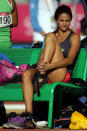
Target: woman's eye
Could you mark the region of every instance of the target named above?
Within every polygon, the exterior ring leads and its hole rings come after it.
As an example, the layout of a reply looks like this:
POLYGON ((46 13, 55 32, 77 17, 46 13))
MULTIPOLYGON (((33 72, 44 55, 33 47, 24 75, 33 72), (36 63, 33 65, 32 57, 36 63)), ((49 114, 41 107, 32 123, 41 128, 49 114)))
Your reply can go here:
POLYGON ((65 20, 60 20, 62 22, 65 20))
MULTIPOLYGON (((64 20, 60 20, 60 22, 64 22, 64 20)), ((65 22, 69 22, 69 20, 65 20, 65 22)))
POLYGON ((69 20, 66 20, 66 22, 69 22, 69 20))

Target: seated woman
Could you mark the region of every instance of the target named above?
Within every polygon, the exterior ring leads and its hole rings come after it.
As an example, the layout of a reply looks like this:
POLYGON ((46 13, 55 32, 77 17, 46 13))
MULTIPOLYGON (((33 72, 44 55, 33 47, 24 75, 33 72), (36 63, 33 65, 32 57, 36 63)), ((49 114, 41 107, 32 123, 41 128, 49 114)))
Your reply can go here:
MULTIPOLYGON (((61 82, 65 80, 67 75, 68 74, 66 73, 71 74, 72 65, 74 61, 75 57, 76 57, 80 47, 80 36, 76 33, 72 31, 69 27, 72 19, 72 13, 69 7, 65 5, 61 5, 63 6, 58 7, 55 12, 55 16, 54 17, 57 23, 57 28, 55 32, 52 32, 46 35, 45 38, 45 44, 44 49, 43 49, 37 65, 37 68, 32 68, 23 72, 22 78, 23 90, 24 99, 26 107, 26 111, 29 119, 30 115, 32 115, 33 111, 33 96, 34 88, 32 84, 32 80, 35 75, 36 72, 39 71, 42 73, 45 72, 43 73, 47 74, 48 78, 52 83, 57 82, 61 82)), ((29 125, 30 120, 25 122, 25 126, 28 128, 32 128, 29 125)))

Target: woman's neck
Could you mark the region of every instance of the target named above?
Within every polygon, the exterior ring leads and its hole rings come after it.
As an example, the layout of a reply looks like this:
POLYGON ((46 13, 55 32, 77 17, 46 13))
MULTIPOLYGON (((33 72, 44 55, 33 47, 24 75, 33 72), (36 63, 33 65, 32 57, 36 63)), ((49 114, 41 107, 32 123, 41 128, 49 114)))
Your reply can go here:
POLYGON ((62 36, 60 35, 66 35, 70 33, 71 32, 70 29, 65 30, 67 31, 63 31, 59 29, 56 31, 56 35, 62 36))

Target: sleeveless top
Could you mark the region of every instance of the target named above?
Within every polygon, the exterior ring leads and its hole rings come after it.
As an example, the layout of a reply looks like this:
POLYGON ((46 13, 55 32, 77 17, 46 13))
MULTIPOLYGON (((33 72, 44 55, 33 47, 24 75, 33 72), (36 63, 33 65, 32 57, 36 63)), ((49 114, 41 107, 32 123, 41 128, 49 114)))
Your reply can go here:
POLYGON ((13 11, 12 6, 12 0, 0 0, 0 42, 5 41, 10 41, 10 26, 12 23, 12 9, 13 11))
MULTIPOLYGON (((73 34, 72 30, 68 36, 65 41, 60 44, 63 52, 64 57, 65 59, 68 55, 69 51, 71 47, 70 40, 72 34, 73 34)), ((73 64, 68 66, 67 65, 67 69, 70 74, 72 73, 73 64)))

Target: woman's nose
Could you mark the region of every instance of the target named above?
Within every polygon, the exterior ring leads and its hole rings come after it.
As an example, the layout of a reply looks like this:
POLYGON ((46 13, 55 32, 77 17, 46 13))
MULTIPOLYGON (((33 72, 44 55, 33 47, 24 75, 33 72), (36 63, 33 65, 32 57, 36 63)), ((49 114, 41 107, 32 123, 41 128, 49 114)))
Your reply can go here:
POLYGON ((65 27, 66 23, 66 22, 64 22, 63 24, 65 27))

